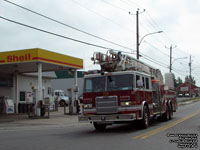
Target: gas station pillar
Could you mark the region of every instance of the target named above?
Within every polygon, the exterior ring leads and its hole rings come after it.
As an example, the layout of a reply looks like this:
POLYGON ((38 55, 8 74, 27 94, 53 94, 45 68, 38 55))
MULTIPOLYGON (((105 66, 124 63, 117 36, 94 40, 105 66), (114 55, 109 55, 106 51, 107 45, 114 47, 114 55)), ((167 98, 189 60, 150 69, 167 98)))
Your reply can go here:
POLYGON ((41 116, 41 107, 40 109, 41 105, 40 107, 40 101, 42 101, 42 94, 43 96, 42 91, 42 63, 38 63, 38 95, 36 99, 36 107, 35 105, 36 111, 36 116, 41 116))

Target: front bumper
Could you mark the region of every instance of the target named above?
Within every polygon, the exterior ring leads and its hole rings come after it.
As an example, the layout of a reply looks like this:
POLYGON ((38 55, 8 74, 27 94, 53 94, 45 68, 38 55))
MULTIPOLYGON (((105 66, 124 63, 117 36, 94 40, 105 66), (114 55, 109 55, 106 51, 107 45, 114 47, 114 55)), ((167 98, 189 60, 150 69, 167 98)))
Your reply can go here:
POLYGON ((89 122, 100 122, 104 123, 102 122, 106 123, 107 121, 107 123, 111 122, 109 123, 116 122, 121 122, 132 121, 136 120, 136 114, 134 113, 130 114, 120 114, 104 115, 82 115, 78 117, 79 121, 80 122, 84 122, 88 121, 89 122))

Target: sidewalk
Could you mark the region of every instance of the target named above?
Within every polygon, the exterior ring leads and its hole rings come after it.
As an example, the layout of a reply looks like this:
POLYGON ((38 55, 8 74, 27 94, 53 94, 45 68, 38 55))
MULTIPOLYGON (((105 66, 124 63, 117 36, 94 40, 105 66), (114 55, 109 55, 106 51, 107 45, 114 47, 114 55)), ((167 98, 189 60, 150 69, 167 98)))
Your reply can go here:
MULTIPOLYGON (((0 128, 4 123, 4 125, 6 124, 10 126, 15 125, 20 126, 20 125, 24 126, 29 125, 33 126, 36 125, 69 125, 78 124, 78 115, 68 115, 64 114, 64 108, 59 106, 58 111, 54 111, 50 112, 50 118, 43 118, 33 119, 28 117, 28 114, 22 114, 4 115, 0 115, 0 128)), ((68 112, 68 108, 67 107, 66 112, 68 112)))

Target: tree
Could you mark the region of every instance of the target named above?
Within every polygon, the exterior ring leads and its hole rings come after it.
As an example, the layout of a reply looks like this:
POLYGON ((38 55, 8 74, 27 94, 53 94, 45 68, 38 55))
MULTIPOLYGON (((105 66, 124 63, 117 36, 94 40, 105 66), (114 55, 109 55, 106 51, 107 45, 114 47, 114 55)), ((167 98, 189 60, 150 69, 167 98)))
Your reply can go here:
POLYGON ((196 83, 195 79, 193 79, 195 78, 189 75, 185 77, 185 82, 188 81, 195 85, 196 83))
POLYGON ((181 85, 182 83, 183 85, 183 82, 181 78, 179 76, 176 80, 175 78, 175 86, 177 87, 181 85))
POLYGON ((182 83, 183 85, 183 81, 179 76, 176 80, 175 78, 175 86, 176 88, 180 86, 182 83))

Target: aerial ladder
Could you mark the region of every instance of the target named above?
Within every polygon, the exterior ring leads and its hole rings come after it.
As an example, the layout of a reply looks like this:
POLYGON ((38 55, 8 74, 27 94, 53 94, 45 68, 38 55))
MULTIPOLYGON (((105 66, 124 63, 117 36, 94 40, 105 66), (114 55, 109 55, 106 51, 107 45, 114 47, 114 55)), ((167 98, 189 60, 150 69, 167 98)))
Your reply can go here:
POLYGON ((146 73, 151 75, 155 80, 161 80, 159 81, 163 82, 163 77, 160 70, 158 69, 156 69, 126 54, 121 52, 121 51, 108 50, 106 54, 99 52, 94 52, 93 56, 91 59, 94 63, 95 64, 99 64, 101 68, 101 72, 112 72, 121 71, 132 70, 146 73))

